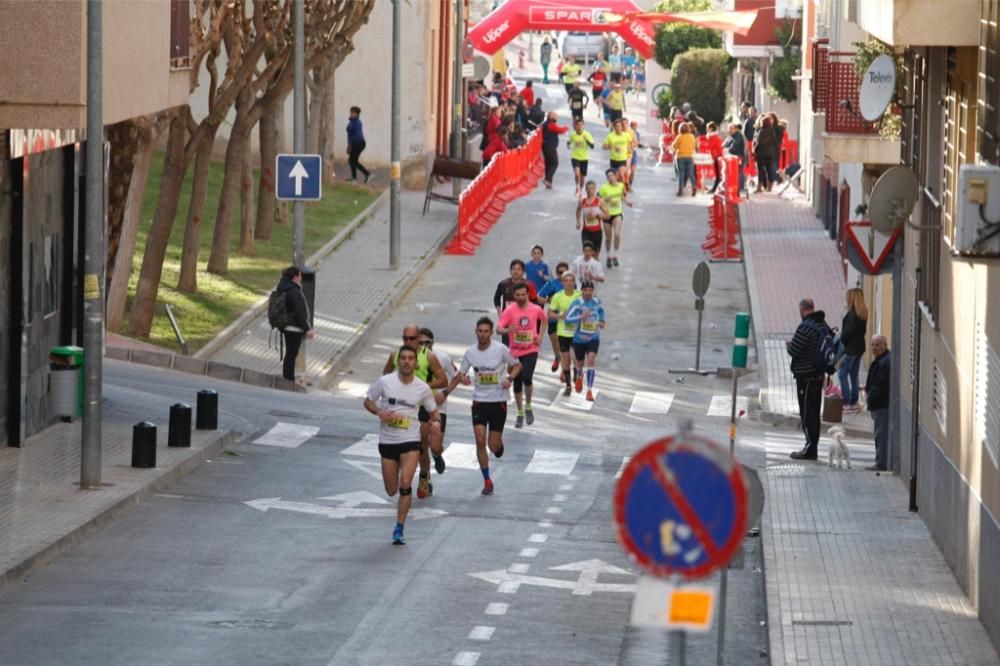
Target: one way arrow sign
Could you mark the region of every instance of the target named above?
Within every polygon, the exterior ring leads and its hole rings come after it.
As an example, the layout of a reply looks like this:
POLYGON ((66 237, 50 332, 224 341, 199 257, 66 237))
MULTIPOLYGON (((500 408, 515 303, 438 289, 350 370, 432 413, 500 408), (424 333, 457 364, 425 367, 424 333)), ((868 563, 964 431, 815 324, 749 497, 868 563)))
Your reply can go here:
MULTIPOLYGON (((377 517, 383 518, 396 517, 396 507, 383 507, 375 508, 358 506, 369 501, 366 497, 358 497, 362 493, 351 493, 330 499, 337 499, 343 502, 340 506, 327 506, 295 501, 283 500, 279 497, 271 498, 265 498, 243 502, 248 506, 262 512, 266 512, 273 509, 277 510, 318 515, 333 519, 377 517)), ((444 511, 435 509, 419 508, 409 511, 409 517, 415 520, 440 517, 448 514, 444 511)))
POLYGON ((322 196, 322 160, 319 155, 299 154, 278 154, 276 158, 275 169, 276 199, 281 200, 319 200, 322 196))
POLYGON ((577 580, 531 576, 502 569, 467 574, 475 578, 497 585, 497 591, 501 593, 516 593, 521 585, 531 585, 550 588, 571 590, 574 595, 590 596, 595 592, 614 592, 629 593, 637 591, 634 583, 600 583, 597 578, 601 575, 633 576, 629 571, 597 559, 592 559, 554 567, 550 570, 578 572, 577 580))

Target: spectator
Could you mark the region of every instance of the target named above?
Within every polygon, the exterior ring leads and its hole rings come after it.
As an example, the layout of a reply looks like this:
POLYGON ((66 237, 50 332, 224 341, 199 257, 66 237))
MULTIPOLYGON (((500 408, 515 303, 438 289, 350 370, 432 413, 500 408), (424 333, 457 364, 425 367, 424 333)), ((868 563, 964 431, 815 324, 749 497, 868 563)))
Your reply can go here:
POLYGON ((866 381, 867 406, 873 420, 876 455, 875 464, 866 468, 872 471, 886 471, 888 467, 888 438, 891 371, 891 356, 885 336, 876 335, 872 337, 870 346, 873 357, 866 381))
POLYGON ((742 133, 742 126, 738 123, 733 123, 729 125, 729 135, 723 144, 723 148, 729 155, 733 155, 739 158, 740 162, 739 173, 739 191, 742 192, 745 188, 745 176, 744 169, 746 162, 746 143, 742 133))
POLYGON ((543 70, 543 84, 549 84, 548 69, 551 62, 552 52, 552 46, 549 37, 545 37, 539 48, 539 60, 543 70))
POLYGON ((787 122, 780 120, 775 112, 771 112, 767 115, 771 120, 776 140, 776 147, 774 156, 772 160, 772 173, 774 182, 780 182, 780 177, 779 170, 782 147, 786 132, 787 122))
POLYGON ((686 181, 690 178, 692 196, 697 194, 693 157, 696 150, 696 140, 692 132, 690 123, 682 123, 680 127, 680 132, 675 138, 672 144, 672 149, 675 155, 675 162, 678 172, 679 181, 678 185, 677 196, 682 196, 686 181))
POLYGON ((545 114, 542 108, 542 99, 536 99, 534 105, 529 109, 525 126, 527 130, 532 131, 541 126, 544 122, 545 118, 545 114))
POLYGON ((859 394, 859 375, 860 361, 865 349, 865 337, 868 314, 862 289, 854 288, 846 290, 847 309, 842 321, 841 332, 841 341, 844 347, 844 356, 839 369, 839 379, 844 411, 860 412, 858 404, 859 394))
POLYGON ((310 328, 310 319, 309 310, 301 287, 302 283, 302 272, 298 266, 290 266, 282 271, 282 276, 276 288, 276 292, 283 293, 289 322, 282 331, 284 343, 284 353, 282 369, 283 377, 290 381, 295 381, 295 363, 304 338, 315 338, 315 333, 310 328))
POLYGON ((535 97, 533 87, 533 81, 528 80, 521 92, 520 97, 524 106, 529 108, 534 105, 535 97))
POLYGON ((721 159, 723 155, 723 146, 722 139, 718 131, 718 125, 714 122, 710 122, 706 125, 708 141, 709 153, 712 158, 715 174, 715 180, 709 193, 714 195, 722 180, 722 168, 721 159))
POLYGON ((746 118, 743 122, 743 131, 744 137, 748 145, 752 145, 754 139, 757 117, 757 109, 750 105, 746 118))
POLYGON ((366 144, 363 132, 363 127, 360 118, 361 109, 357 106, 352 106, 349 111, 349 121, 346 129, 347 133, 348 151, 348 160, 351 171, 351 181, 357 181, 357 172, 360 171, 364 177, 364 184, 369 181, 371 174, 359 161, 360 155, 365 150, 366 144))
POLYGON ((693 134, 697 137, 705 134, 705 120, 699 117, 695 111, 691 110, 686 113, 685 119, 691 126, 693 134))
POLYGON ((750 103, 746 101, 742 101, 740 107, 739 115, 739 119, 742 123, 746 120, 749 115, 749 110, 751 107, 750 103))
POLYGON ((524 128, 520 125, 515 123, 508 135, 508 145, 510 149, 518 148, 525 145, 527 141, 524 128))
POLYGON ((542 149, 545 166, 544 186, 548 189, 552 189, 552 180, 558 165, 558 155, 559 135, 567 132, 569 128, 558 125, 556 112, 549 111, 546 122, 542 125, 543 138, 542 149))
POLYGON ((480 145, 480 150, 484 152, 499 128, 503 125, 502 116, 503 110, 494 98, 490 100, 491 106, 489 114, 483 129, 483 134, 480 145))
POLYGON ((814 305, 812 299, 802 299, 799 304, 801 320, 792 338, 786 345, 791 360, 790 367, 796 383, 801 424, 806 440, 804 447, 799 452, 793 452, 790 457, 797 460, 817 460, 820 432, 820 417, 822 398, 822 390, 827 368, 818 368, 815 363, 822 340, 829 332, 829 328, 825 321, 825 312, 814 310, 814 305))
POLYGON ((487 166, 493 157, 499 153, 508 151, 509 147, 507 144, 508 128, 505 126, 500 126, 492 135, 490 140, 482 152, 483 160, 483 167, 487 166))
POLYGON ((777 176, 776 170, 777 138, 770 117, 764 116, 761 129, 754 131, 753 150, 758 172, 758 181, 756 192, 760 192, 765 189, 770 193, 777 176))

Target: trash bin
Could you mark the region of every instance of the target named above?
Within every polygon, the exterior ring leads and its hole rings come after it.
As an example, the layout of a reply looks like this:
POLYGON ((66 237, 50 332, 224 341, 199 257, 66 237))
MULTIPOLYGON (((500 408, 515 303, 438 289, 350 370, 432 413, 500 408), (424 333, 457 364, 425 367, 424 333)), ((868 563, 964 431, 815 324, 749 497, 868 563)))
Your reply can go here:
POLYGON ((83 412, 83 375, 84 351, 81 347, 73 346, 59 346, 51 349, 49 356, 51 373, 50 378, 50 397, 52 410, 55 415, 70 419, 81 416, 83 412))

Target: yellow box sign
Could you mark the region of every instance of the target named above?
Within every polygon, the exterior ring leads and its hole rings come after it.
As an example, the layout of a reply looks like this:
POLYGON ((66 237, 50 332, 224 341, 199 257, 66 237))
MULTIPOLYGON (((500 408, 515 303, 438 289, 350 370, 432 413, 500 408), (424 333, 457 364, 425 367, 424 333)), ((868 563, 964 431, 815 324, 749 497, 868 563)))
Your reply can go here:
POLYGON ((711 623, 711 616, 714 598, 713 592, 705 589, 675 589, 669 597, 668 626, 683 627, 693 629, 708 630, 711 623))

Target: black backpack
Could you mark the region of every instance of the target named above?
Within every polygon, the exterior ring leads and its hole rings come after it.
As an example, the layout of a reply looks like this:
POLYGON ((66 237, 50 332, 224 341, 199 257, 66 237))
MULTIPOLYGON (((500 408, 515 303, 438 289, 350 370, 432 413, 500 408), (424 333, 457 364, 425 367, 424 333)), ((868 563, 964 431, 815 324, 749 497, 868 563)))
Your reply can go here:
POLYGON ((841 361, 844 355, 844 347, 837 329, 819 325, 810 321, 804 321, 805 325, 817 332, 817 343, 812 352, 811 361, 814 371, 832 374, 841 361))
POLYGON ((272 329, 276 329, 283 332, 286 327, 292 324, 290 313, 287 306, 286 295, 286 291, 279 291, 276 289, 270 293, 268 300, 267 314, 269 323, 272 329))

